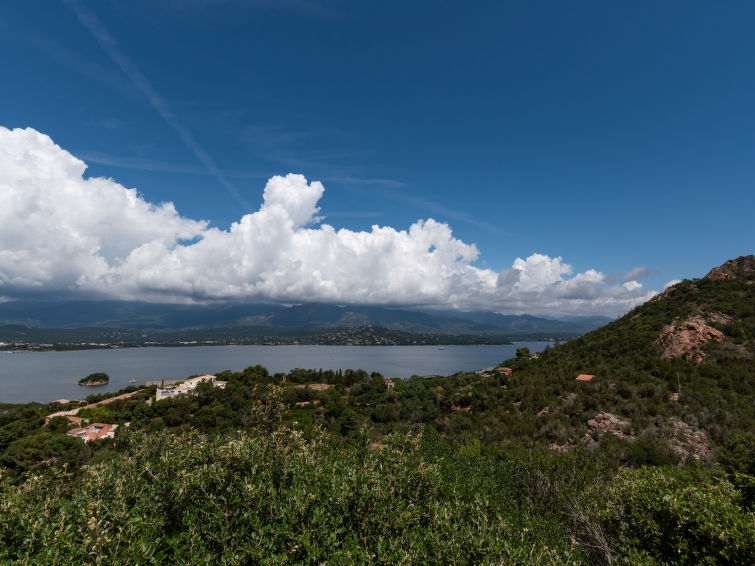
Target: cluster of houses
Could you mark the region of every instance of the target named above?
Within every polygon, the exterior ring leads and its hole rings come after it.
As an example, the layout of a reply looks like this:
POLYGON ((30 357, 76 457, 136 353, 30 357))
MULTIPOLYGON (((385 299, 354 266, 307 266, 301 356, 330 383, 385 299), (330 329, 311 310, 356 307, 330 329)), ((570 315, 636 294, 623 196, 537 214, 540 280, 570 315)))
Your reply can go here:
MULTIPOLYGON (((114 424, 98 423, 94 423, 88 424, 88 420, 76 416, 78 412, 84 409, 90 409, 102 405, 111 403, 115 401, 127 399, 139 393, 138 391, 128 393, 105 399, 101 401, 82 406, 68 410, 55 412, 45 417, 45 423, 49 423, 52 418, 59 417, 64 417, 73 425, 79 425, 65 433, 73 437, 80 438, 86 442, 106 438, 113 438, 118 425, 114 424)), ((71 402, 66 399, 60 399, 56 402, 63 403, 71 402)), ((126 423, 126 427, 130 423, 126 423)))
MULTIPOLYGON (((82 439, 85 442, 107 438, 114 438, 118 425, 103 423, 89 423, 86 419, 76 416, 79 411, 92 408, 119 400, 127 399, 141 392, 137 391, 116 396, 94 403, 63 411, 59 411, 46 416, 45 423, 56 417, 65 417, 71 425, 77 426, 67 431, 66 435, 82 439)), ((191 378, 166 387, 156 387, 156 401, 177 396, 195 389, 200 383, 209 382, 215 387, 224 388, 227 382, 220 381, 213 375, 205 375, 191 378)), ((67 399, 59 399, 59 403, 69 403, 67 399)), ((147 404, 152 403, 151 399, 147 399, 147 404)), ((128 422, 123 426, 129 426, 128 422)))

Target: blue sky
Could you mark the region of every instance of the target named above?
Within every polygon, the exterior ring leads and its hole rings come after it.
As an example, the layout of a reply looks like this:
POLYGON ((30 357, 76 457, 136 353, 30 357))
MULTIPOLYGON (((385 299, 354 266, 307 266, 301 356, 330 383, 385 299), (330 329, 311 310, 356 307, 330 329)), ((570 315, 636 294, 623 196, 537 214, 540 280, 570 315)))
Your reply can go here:
MULTIPOLYGON (((172 202, 180 215, 225 230, 245 214, 259 210, 268 178, 295 172, 324 185, 319 214, 337 230, 370 231, 373 224, 407 230, 416 220, 431 218, 450 227, 454 237, 480 251, 469 265, 498 272, 533 254, 562 259, 574 268, 566 278, 593 270, 618 281, 633 268, 644 291, 661 290, 668 280, 700 276, 726 259, 753 252, 755 158, 755 5, 749 2, 474 2, 353 2, 166 0, 119 2, 72 1, 7 3, 0 10, 1 127, 34 129, 89 165, 85 177, 108 177, 138 192, 147 203, 172 202)), ((12 298, 20 287, 6 269, 4 294, 12 298)), ((615 314, 630 303, 592 309, 615 314)), ((298 296, 272 293, 272 300, 298 296)))

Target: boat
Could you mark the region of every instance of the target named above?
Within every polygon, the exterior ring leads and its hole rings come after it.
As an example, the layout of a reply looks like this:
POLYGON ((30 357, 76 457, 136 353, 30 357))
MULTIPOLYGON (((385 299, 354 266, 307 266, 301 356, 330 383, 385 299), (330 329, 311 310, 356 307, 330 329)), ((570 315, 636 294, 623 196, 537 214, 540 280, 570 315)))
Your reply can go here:
POLYGON ((136 380, 135 379, 131 379, 130 378, 129 383, 136 383, 136 380))

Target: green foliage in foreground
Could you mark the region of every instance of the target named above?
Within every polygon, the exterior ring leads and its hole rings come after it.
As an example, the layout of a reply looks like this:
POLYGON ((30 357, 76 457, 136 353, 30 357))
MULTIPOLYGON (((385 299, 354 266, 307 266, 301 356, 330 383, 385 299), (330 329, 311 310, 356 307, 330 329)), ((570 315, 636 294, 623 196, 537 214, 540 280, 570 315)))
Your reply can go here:
POLYGON ((432 442, 415 436, 392 436, 381 450, 370 451, 364 444, 345 446, 321 436, 306 441, 299 432, 279 430, 270 434, 241 434, 231 438, 209 439, 201 435, 132 435, 126 440, 130 446, 126 455, 99 466, 85 467, 75 480, 57 471, 32 477, 16 488, 5 483, 0 498, 0 561, 26 564, 79 563, 277 564, 290 563, 500 563, 566 564, 580 562, 580 551, 570 546, 556 523, 522 512, 517 502, 496 488, 499 478, 481 472, 474 457, 456 463, 445 455, 437 437, 432 442))
POLYGON ((661 468, 645 468, 624 473, 611 485, 608 500, 621 503, 604 514, 603 521, 616 536, 619 549, 630 563, 653 563, 655 557, 663 557, 670 562, 682 564, 752 564, 755 559, 755 514, 743 514, 737 503, 740 496, 728 482, 718 482, 713 484, 693 485, 687 478, 661 468))
POLYGON ((476 444, 457 448, 428 428, 421 434, 389 435, 382 449, 369 450, 365 435, 348 445, 316 432, 307 439, 303 433, 280 427, 268 433, 276 415, 262 407, 258 430, 221 436, 124 433, 118 440, 124 453, 100 465, 83 467, 75 476, 55 468, 33 475, 20 485, 0 480, 0 563, 35 564, 124 563, 157 564, 296 564, 303 563, 366 564, 578 564, 594 562, 747 564, 755 558, 755 520, 739 506, 739 494, 728 482, 686 477, 682 472, 659 468, 620 473, 615 477, 600 455, 581 450, 563 454, 512 447, 504 454, 482 456, 476 444))

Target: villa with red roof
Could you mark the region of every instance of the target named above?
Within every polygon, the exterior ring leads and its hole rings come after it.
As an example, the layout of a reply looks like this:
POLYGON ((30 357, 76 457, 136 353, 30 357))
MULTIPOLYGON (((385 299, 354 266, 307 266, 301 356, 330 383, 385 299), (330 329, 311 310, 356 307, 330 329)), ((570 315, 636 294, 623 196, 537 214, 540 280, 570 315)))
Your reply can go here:
POLYGON ((67 435, 81 439, 87 442, 104 438, 114 438, 114 433, 118 426, 115 424, 94 423, 86 427, 80 428, 74 428, 68 431, 67 435))

